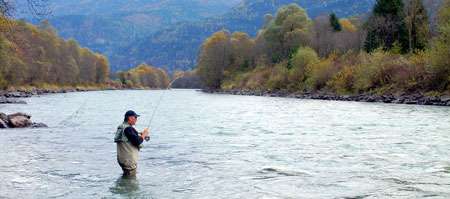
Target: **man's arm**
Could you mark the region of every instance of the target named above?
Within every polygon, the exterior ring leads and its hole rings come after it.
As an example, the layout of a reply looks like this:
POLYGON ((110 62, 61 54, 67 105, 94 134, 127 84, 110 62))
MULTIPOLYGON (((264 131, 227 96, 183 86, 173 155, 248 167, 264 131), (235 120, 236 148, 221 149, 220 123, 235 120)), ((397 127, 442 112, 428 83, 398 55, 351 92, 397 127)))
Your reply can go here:
POLYGON ((133 145, 137 147, 143 142, 143 139, 136 130, 132 127, 127 127, 124 131, 124 133, 125 135, 132 144, 133 145))

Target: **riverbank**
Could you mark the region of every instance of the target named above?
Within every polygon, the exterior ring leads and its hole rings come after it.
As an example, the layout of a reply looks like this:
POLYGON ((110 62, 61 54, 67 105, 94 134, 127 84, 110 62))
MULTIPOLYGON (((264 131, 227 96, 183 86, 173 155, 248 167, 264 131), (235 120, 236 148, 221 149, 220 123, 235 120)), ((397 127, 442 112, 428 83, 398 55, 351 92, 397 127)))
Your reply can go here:
POLYGON ((391 95, 380 95, 382 96, 360 94, 358 95, 340 95, 332 93, 320 92, 311 92, 295 93, 281 90, 269 91, 236 90, 223 90, 219 89, 211 90, 204 89, 201 91, 205 93, 220 94, 243 95, 254 96, 277 97, 282 97, 304 99, 315 99, 324 100, 345 101, 369 102, 384 103, 423 105, 446 106, 450 106, 450 96, 443 96, 427 97, 423 95, 419 94, 413 94, 391 95))
POLYGON ((54 94, 59 93, 78 92, 96 91, 103 90, 115 90, 113 89, 62 89, 58 90, 33 90, 29 91, 25 90, 2 91, 0 91, 0 97, 9 98, 26 98, 31 97, 34 95, 54 94))

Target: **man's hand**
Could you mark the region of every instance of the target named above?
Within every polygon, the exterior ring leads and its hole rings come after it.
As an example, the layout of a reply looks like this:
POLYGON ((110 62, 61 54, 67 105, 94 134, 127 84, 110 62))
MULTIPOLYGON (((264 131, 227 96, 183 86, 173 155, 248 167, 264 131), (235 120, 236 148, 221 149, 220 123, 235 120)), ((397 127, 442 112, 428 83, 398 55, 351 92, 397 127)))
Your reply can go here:
POLYGON ((141 134, 141 136, 144 140, 145 138, 149 133, 149 131, 147 127, 141 134))

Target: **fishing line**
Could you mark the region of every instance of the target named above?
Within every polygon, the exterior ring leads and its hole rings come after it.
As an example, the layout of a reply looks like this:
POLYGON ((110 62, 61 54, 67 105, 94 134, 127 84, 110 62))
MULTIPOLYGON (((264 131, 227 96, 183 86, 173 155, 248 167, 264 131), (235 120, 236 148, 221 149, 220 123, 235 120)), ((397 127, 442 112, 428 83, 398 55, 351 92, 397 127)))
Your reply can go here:
POLYGON ((60 125, 62 124, 65 123, 70 120, 78 114, 81 109, 85 106, 86 103, 86 99, 83 104, 81 104, 83 105, 79 107, 74 113, 70 115, 65 119, 58 124, 60 125))
POLYGON ((164 91, 162 95, 160 97, 154 110, 150 120, 147 128, 149 128, 151 123, 153 119, 157 109, 160 103, 166 92, 171 86, 175 81, 181 78, 185 78, 188 79, 186 78, 187 77, 181 76, 177 78, 172 81, 169 85, 164 91))
MULTIPOLYGON (((175 78, 164 91, 162 95, 160 97, 154 110, 150 120, 148 124, 148 127, 146 128, 149 128, 156 112, 157 108, 158 108, 160 103, 166 92, 171 86, 175 81, 181 78, 184 78, 190 81, 189 79, 183 76, 181 76, 176 78, 175 78)), ((150 139, 150 137, 148 136, 144 138, 146 139, 144 140, 149 141, 150 139)))

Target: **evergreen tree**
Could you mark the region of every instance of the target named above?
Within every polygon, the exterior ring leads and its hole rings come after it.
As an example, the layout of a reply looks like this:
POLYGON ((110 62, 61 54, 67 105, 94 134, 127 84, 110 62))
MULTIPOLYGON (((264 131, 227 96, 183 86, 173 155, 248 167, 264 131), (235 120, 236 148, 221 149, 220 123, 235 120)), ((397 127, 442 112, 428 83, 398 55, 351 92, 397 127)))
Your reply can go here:
POLYGON ((364 47, 368 53, 381 46, 382 46, 385 51, 391 49, 396 42, 400 44, 402 53, 408 52, 410 47, 409 42, 409 37, 408 28, 404 20, 403 10, 404 6, 401 0, 377 0, 373 10, 372 16, 366 21, 365 27, 368 32, 367 37, 364 47))
POLYGON ((330 22, 332 27, 334 31, 338 32, 342 30, 342 27, 339 21, 339 20, 334 12, 333 11, 330 15, 330 22))
POLYGON ((409 31, 410 40, 409 40, 411 48, 413 51, 425 49, 425 44, 428 37, 428 15, 427 10, 424 5, 422 0, 405 0, 406 6, 405 4, 406 15, 407 13, 406 21, 409 31))

